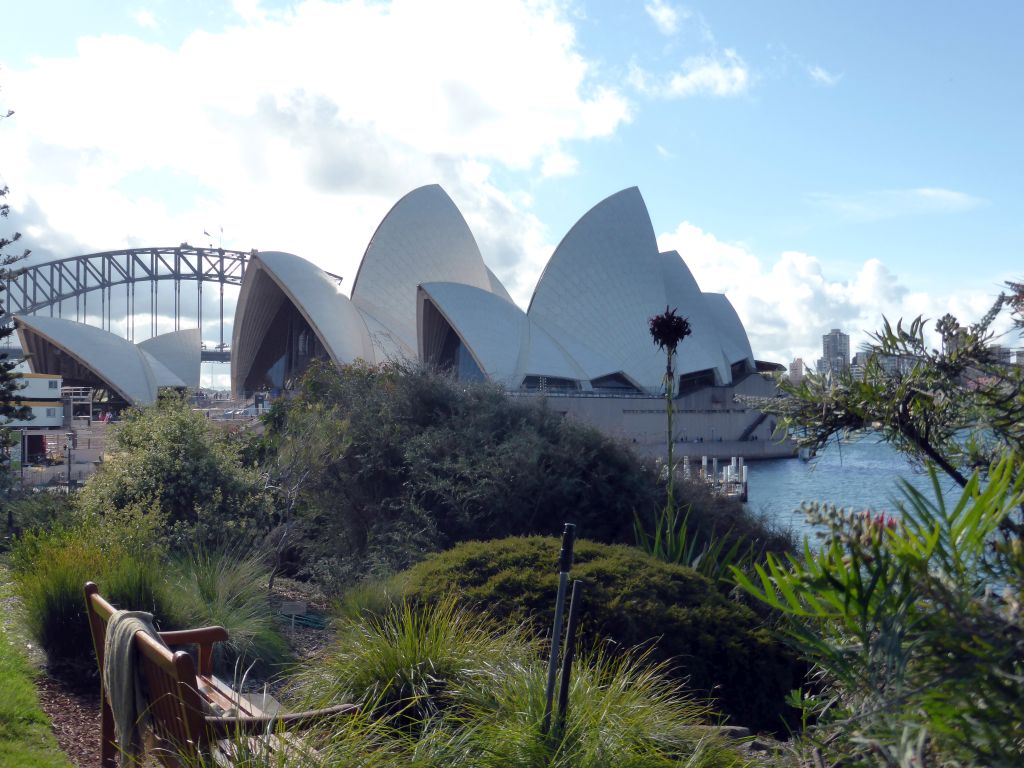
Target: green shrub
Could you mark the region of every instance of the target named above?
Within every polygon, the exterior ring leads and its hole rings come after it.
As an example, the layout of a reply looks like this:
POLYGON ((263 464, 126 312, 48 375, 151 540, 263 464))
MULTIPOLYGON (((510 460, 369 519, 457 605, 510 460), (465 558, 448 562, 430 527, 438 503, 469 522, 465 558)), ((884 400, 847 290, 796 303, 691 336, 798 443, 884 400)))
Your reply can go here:
MULTIPOLYGON (((72 498, 68 494, 41 492, 39 493, 30 493, 5 500, 3 505, 6 509, 6 521, 0 521, 7 529, 7 533, 13 536, 26 532, 71 522, 73 506, 72 498)), ((6 536, 0 542, 0 550, 8 549, 13 539, 6 536)))
MULTIPOLYGON (((786 694, 802 682, 803 668, 751 610, 724 597, 709 580, 688 568, 660 562, 634 548, 578 541, 572 577, 585 580, 582 639, 585 646, 603 643, 611 651, 618 652, 648 644, 652 660, 669 662, 673 673, 694 691, 711 696, 723 711, 738 723, 761 729, 780 729, 789 710, 783 705, 786 694)), ((557 584, 558 539, 534 537, 463 543, 450 551, 432 556, 393 580, 392 591, 416 602, 435 602, 452 593, 468 604, 478 606, 499 619, 533 619, 539 631, 549 630, 557 584)))
POLYGON ((262 670, 287 658, 287 645, 273 619, 265 588, 269 576, 259 553, 196 551, 166 563, 156 535, 160 528, 159 515, 118 511, 99 520, 88 517, 72 526, 27 535, 16 545, 11 558, 18 592, 24 603, 29 630, 47 653, 51 664, 88 667, 94 663, 82 589, 86 581, 96 581, 101 593, 116 607, 152 612, 161 631, 219 624, 229 631, 230 643, 215 645, 215 662, 220 672, 230 672, 236 659, 246 664, 258 659, 262 670))
POLYGON ((748 541, 744 547, 740 539, 734 539, 731 544, 725 537, 714 534, 702 536, 690 522, 691 509, 681 510, 677 507, 667 507, 656 516, 653 532, 647 532, 639 515, 635 521, 635 534, 637 546, 648 555, 664 562, 690 567, 722 587, 728 587, 729 566, 748 568, 754 559, 754 544, 748 541))
POLYGON ((598 653, 574 661, 565 723, 560 727, 556 720, 553 727, 560 738, 545 738, 540 728, 545 708, 546 666, 538 661, 494 687, 494 701, 473 708, 467 742, 459 745, 459 753, 472 755, 471 764, 480 768, 502 768, 513 765, 525 768, 648 768, 678 766, 746 766, 749 760, 707 730, 694 727, 710 716, 706 708, 697 703, 661 670, 630 654, 607 655, 598 653))
POLYGON ((131 409, 113 431, 107 457, 78 495, 79 506, 86 513, 100 517, 119 510, 145 508, 159 513, 181 541, 222 542, 255 537, 265 533, 266 522, 256 474, 242 465, 237 444, 232 438, 200 414, 192 411, 184 400, 169 396, 144 409, 131 409))
POLYGON ((172 559, 168 577, 170 588, 169 622, 179 628, 221 625, 229 632, 230 642, 215 644, 214 666, 221 672, 231 672, 238 661, 239 674, 252 662, 258 662, 261 672, 282 662, 288 657, 288 647, 274 619, 268 596, 267 586, 269 575, 261 552, 239 549, 220 551, 201 548, 172 559))
POLYGON ((499 622, 460 607, 449 597, 418 607, 402 601, 380 614, 344 619, 337 638, 319 664, 309 665, 301 677, 302 706, 357 701, 363 703, 363 727, 345 724, 336 736, 323 738, 328 750, 339 745, 338 739, 366 739, 363 759, 374 765, 395 758, 398 764, 476 768, 497 768, 511 765, 541 768, 702 767, 747 765, 745 757, 699 725, 709 713, 656 668, 629 654, 586 654, 574 663, 566 723, 548 736, 542 731, 546 667, 536 635, 517 622, 499 622), (371 735, 364 728, 370 721, 379 725, 371 735))
POLYGON ((807 736, 822 747, 829 760, 851 765, 877 759, 879 765, 961 765, 1018 766, 1024 764, 1024 619, 1020 608, 1024 588, 1024 551, 1016 518, 1024 501, 1024 477, 1019 458, 1009 455, 991 468, 984 484, 976 471, 956 501, 947 503, 935 470, 931 468, 932 498, 904 481, 896 518, 811 505, 807 516, 824 530, 825 540, 818 552, 807 546, 803 558, 770 558, 753 579, 737 574, 744 589, 793 618, 789 631, 800 649, 819 668, 824 690, 803 700, 809 714, 821 718, 807 736))
POLYGON ((536 400, 511 398, 497 385, 460 383, 440 374, 397 366, 312 366, 297 397, 276 403, 267 419, 265 434, 250 449, 249 458, 265 467, 279 491, 277 522, 284 526, 284 510, 294 510, 294 544, 290 549, 290 568, 338 584, 351 583, 369 573, 389 574, 461 540, 557 532, 565 520, 577 522, 593 539, 631 542, 634 510, 654 509, 662 495, 656 478, 631 451, 593 429, 565 419, 536 400))

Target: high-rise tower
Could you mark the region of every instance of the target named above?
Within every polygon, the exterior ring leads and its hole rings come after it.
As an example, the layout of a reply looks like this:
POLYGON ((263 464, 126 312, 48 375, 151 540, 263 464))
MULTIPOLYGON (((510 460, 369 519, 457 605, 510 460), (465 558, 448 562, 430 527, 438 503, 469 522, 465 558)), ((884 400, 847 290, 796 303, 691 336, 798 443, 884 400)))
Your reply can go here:
POLYGON ((850 353, 849 336, 838 329, 831 329, 829 333, 823 335, 822 340, 823 355, 818 364, 820 372, 830 371, 837 373, 849 370, 850 362, 850 353))

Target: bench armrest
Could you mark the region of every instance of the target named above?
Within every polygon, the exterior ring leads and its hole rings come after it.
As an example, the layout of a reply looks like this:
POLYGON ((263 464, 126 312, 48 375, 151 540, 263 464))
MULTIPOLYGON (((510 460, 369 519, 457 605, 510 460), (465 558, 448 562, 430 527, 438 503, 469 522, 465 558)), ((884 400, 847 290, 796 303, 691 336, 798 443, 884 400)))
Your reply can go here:
POLYGON ((199 646, 198 673, 204 675, 211 675, 213 659, 212 654, 213 642, 226 642, 229 638, 228 632, 222 627, 212 626, 202 628, 163 632, 159 633, 162 640, 169 646, 194 644, 199 646))
POLYGON ((354 715, 360 710, 357 706, 350 704, 344 704, 322 709, 269 717, 221 717, 205 716, 205 722, 213 737, 217 739, 227 739, 237 736, 255 736, 272 734, 279 728, 301 730, 330 719, 354 715))

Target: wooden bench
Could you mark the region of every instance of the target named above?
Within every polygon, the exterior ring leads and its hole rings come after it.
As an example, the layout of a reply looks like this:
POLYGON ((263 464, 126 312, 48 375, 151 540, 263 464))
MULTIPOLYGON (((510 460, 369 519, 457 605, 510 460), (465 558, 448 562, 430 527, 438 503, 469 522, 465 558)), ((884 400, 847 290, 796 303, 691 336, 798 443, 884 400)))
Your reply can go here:
MULTIPOLYGON (((283 742, 275 736, 283 729, 301 729, 333 717, 352 715, 358 709, 352 705, 343 705, 315 711, 283 715, 266 711, 260 697, 240 694, 213 675, 213 645, 228 640, 228 632, 220 626, 158 633, 167 646, 194 645, 198 647, 198 672, 193 657, 184 651, 171 652, 143 632, 136 633, 138 671, 144 679, 149 699, 149 710, 155 744, 154 754, 166 768, 196 764, 200 755, 214 755, 226 752, 243 737, 276 737, 269 740, 291 745, 301 749, 301 744, 291 740, 283 742), (210 712, 227 712, 232 714, 218 717, 210 712)), ((117 751, 112 712, 103 683, 104 647, 107 623, 116 609, 98 593, 98 587, 91 581, 85 585, 87 612, 101 679, 101 768, 114 768, 117 751)))

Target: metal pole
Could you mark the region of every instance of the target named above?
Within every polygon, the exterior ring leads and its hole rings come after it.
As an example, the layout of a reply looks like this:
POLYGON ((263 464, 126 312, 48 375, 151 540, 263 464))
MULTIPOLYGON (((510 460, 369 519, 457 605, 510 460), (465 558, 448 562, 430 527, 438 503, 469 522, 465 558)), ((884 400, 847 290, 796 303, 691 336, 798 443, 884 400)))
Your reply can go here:
POLYGON ((72 453, 73 433, 66 433, 67 474, 67 490, 70 495, 72 489, 72 479, 71 475, 72 457, 72 453))
POLYGON ((224 340, 224 292, 223 269, 223 255, 221 258, 221 277, 219 294, 220 312, 220 341, 218 349, 223 351, 225 347, 224 340))
POLYGON ((568 623, 566 630, 562 662, 556 724, 556 732, 560 734, 563 730, 566 716, 571 676, 571 669, 574 657, 575 647, 575 641, 582 601, 582 592, 583 582, 577 579, 573 581, 568 623))
POLYGON ((556 676, 559 647, 569 573, 572 567, 575 532, 575 524, 565 523, 563 532, 559 562, 559 579, 548 666, 545 699, 545 710, 542 725, 542 732, 546 734, 550 728, 554 690, 556 676))
POLYGON ((201 251, 197 251, 196 277, 197 287, 197 311, 198 325, 200 332, 200 342, 202 346, 203 322, 203 289, 202 273, 203 267, 203 256, 201 251))

